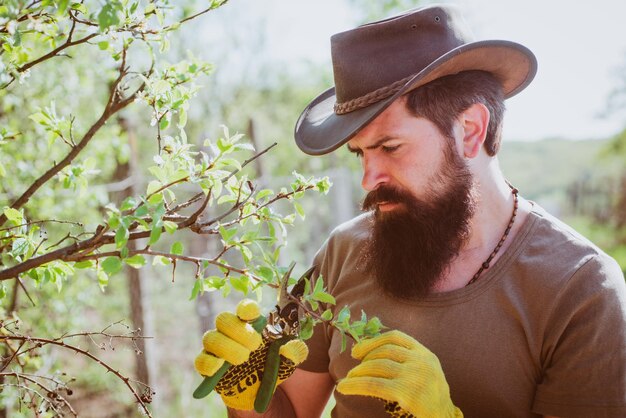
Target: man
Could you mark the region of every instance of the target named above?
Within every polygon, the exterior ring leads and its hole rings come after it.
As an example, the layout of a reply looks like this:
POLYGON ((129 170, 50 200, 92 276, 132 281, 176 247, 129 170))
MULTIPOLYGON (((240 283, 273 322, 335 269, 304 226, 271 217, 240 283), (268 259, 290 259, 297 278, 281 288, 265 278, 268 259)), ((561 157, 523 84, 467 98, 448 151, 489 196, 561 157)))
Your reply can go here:
MULTIPOLYGON (((519 44, 503 41, 472 42, 455 8, 434 5, 336 35, 331 39, 335 87, 322 94, 305 109, 295 128, 296 143, 304 152, 315 155, 331 152, 344 145, 363 162, 362 186, 368 193, 363 205, 368 212, 337 228, 316 256, 315 263, 328 291, 336 298, 335 310, 348 305, 354 317, 362 311, 377 316, 390 331, 341 352, 341 333, 326 324, 317 327, 308 345, 308 359, 277 389, 266 417, 318 417, 334 389, 336 402, 333 417, 415 416, 420 417, 626 417, 626 290, 619 266, 598 248, 525 198, 503 178, 497 161, 505 99, 523 90, 533 79, 537 66, 533 53, 519 44)), ((284 357, 297 365, 305 356, 284 351, 284 357)), ((258 416, 251 412, 231 411, 232 416, 258 416)))

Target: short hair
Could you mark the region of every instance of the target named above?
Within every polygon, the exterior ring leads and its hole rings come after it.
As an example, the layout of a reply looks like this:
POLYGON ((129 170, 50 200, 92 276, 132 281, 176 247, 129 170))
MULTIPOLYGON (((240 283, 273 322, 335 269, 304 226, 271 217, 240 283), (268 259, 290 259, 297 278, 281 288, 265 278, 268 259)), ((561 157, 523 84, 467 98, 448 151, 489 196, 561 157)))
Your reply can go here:
POLYGON ((495 156, 500 148, 502 121, 505 108, 502 85, 493 74, 483 71, 472 70, 442 77, 426 84, 406 94, 407 98, 406 105, 410 112, 418 117, 423 117, 433 122, 445 137, 452 137, 452 131, 454 120, 474 103, 481 103, 486 106, 490 113, 490 118, 485 139, 484 146, 488 155, 495 156))

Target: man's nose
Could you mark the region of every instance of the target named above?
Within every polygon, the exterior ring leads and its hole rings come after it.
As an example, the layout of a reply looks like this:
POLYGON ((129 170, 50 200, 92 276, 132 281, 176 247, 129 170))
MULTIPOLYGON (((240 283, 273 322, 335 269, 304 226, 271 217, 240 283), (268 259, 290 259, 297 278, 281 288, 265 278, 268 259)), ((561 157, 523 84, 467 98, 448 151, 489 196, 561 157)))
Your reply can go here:
POLYGON ((376 189, 380 185, 387 183, 389 179, 389 175, 384 165, 379 159, 364 156, 362 159, 363 175, 361 183, 363 189, 369 192, 376 189))

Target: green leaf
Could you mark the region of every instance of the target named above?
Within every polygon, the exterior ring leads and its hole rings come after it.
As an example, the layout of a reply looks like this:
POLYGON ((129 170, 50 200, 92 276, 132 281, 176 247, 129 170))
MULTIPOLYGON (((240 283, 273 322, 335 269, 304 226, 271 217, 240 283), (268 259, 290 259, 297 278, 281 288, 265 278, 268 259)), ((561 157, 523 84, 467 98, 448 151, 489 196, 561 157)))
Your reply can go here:
POLYGON ((101 264, 102 268, 106 274, 110 276, 120 272, 123 266, 120 258, 115 256, 111 256, 106 258, 101 264))
POLYGON ((336 304, 336 302, 335 298, 331 295, 325 292, 315 292, 313 296, 317 301, 334 305, 336 304))
POLYGON ((161 188, 164 185, 160 182, 155 180, 151 181, 150 181, 147 187, 147 195, 151 195, 152 194, 161 188))
POLYGON ((0 300, 4 299, 6 297, 7 291, 6 293, 6 288, 4 283, 1 283, 0 286, 0 300))
POLYGON ((326 321, 329 321, 333 319, 333 314, 332 310, 328 309, 322 313, 321 318, 326 321))
POLYGON ((308 299, 308 302, 311 307, 314 311, 317 311, 319 308, 319 303, 313 299, 308 299))
POLYGON ((249 143, 242 143, 238 144, 235 144, 234 149, 238 151, 240 150, 251 151, 255 151, 255 149, 253 145, 249 143))
POLYGON ((77 262, 74 264, 74 268, 79 269, 89 269, 95 266, 95 262, 92 260, 86 260, 84 261, 77 262))
POLYGON ((216 144, 218 148, 221 153, 228 153, 233 147, 233 145, 229 143, 223 138, 218 138, 216 144))
POLYGON ((68 6, 69 2, 69 0, 60 0, 58 1, 57 12, 59 15, 64 14, 68 6))
POLYGON ((107 2, 100 11, 98 15, 98 23, 101 31, 105 31, 107 29, 111 26, 119 24, 120 22, 115 5, 113 4, 117 2, 107 2))
POLYGON ((121 223, 118 228, 116 232, 115 239, 116 248, 118 249, 123 247, 124 246, 125 246, 128 241, 129 236, 129 232, 126 226, 122 223, 121 223))
POLYGON ((320 193, 327 194, 332 184, 327 176, 322 179, 320 180, 316 183, 316 188, 320 193))
POLYGON ((107 50, 109 47, 109 42, 107 41, 100 41, 102 42, 98 42, 98 46, 100 50, 107 50))
POLYGON ((336 321, 341 324, 345 324, 347 325, 350 319, 350 310, 348 306, 346 306, 341 309, 339 313, 336 317, 336 321))
POLYGON ((11 251, 14 257, 19 256, 24 254, 28 251, 29 247, 29 243, 27 239, 23 238, 18 238, 13 241, 12 246, 12 251, 11 251))
POLYGON ((171 260, 169 258, 162 256, 155 256, 153 260, 152 266, 153 265, 161 265, 166 266, 171 264, 171 260))
POLYGON ((125 211, 133 209, 137 204, 137 202, 135 198, 131 196, 125 199, 121 205, 120 210, 121 211, 125 211))
POLYGON ((364 328, 364 333, 368 336, 375 336, 379 334, 381 329, 383 328, 383 326, 381 322, 378 317, 374 317, 367 321, 367 322, 364 328))
POLYGON ((155 9, 156 9, 156 5, 153 3, 149 3, 144 10, 144 14, 147 15, 153 13, 154 13, 155 9))
POLYGON ((197 298, 198 294, 203 290, 203 284, 202 280, 196 279, 193 286, 189 300, 193 300, 197 298))
POLYGON ((274 191, 270 189, 263 189, 257 193, 256 198, 258 200, 260 200, 266 197, 274 194, 274 191))
POLYGON ((183 128, 186 126, 187 120, 187 113, 184 108, 181 108, 179 111, 179 115, 178 128, 183 128))
POLYGON ((242 255, 243 258, 245 263, 249 263, 251 261, 252 257, 252 252, 248 247, 244 245, 238 244, 237 247, 242 255))
POLYGON ((297 202, 294 201, 293 204, 296 211, 302 220, 306 219, 305 218, 305 213, 303 208, 301 204, 297 202))
POLYGON ((173 243, 170 250, 170 253, 176 255, 182 255, 184 251, 184 247, 182 243, 178 241, 174 243, 173 243))
POLYGON ((135 216, 140 217, 146 216, 148 213, 148 208, 146 204, 142 204, 135 212, 135 216))
POLYGON ((318 278, 315 283, 314 288, 312 293, 315 294, 320 293, 324 291, 324 287, 323 280, 322 280, 318 278))
POLYGON ((169 114, 164 116, 160 119, 159 126, 160 130, 164 130, 168 128, 170 123, 170 119, 169 114))
POLYGON ((34 121, 34 122, 44 126, 49 126, 51 122, 49 117, 43 113, 41 112, 36 112, 38 113, 30 114, 29 118, 34 121))
POLYGON ((72 9, 75 10, 79 11, 84 14, 88 14, 88 10, 87 10, 86 6, 80 3, 73 3, 71 6, 72 9))
POLYGON ((257 269, 257 274, 261 277, 266 281, 268 282, 272 282, 273 281, 274 273, 272 269, 266 266, 262 266, 257 269))
POLYGON ((162 233, 162 227, 161 227, 159 222, 157 222, 152 228, 149 239, 148 245, 152 245, 158 241, 162 233))
POLYGON ((178 224, 172 221, 163 221, 163 225, 165 229, 169 234, 174 234, 178 227, 178 224))
POLYGON ((164 197, 162 192, 158 192, 150 197, 148 200, 148 202, 152 205, 156 205, 163 201, 164 197))
POLYGON ((224 227, 220 225, 219 230, 221 236, 223 240, 227 243, 231 242, 232 239, 236 234, 238 230, 237 227, 233 227, 229 229, 225 229, 224 227))
POLYGON ((230 293, 232 288, 230 284, 228 283, 226 283, 221 287, 222 295, 225 299, 230 293))
POLYGON ((300 325, 300 329, 299 338, 303 340, 306 340, 310 338, 313 334, 314 323, 312 319, 310 317, 306 317, 301 320, 300 325))
POLYGON ((98 284, 103 292, 109 282, 109 277, 106 273, 106 272, 101 269, 99 269, 97 273, 98 284))
POLYGON ((245 295, 247 295, 249 290, 249 278, 246 276, 242 276, 238 277, 232 277, 230 278, 230 282, 233 288, 238 291, 242 292, 245 295))
POLYGON ((341 348, 340 352, 344 352, 346 350, 347 342, 347 337, 346 335, 342 330, 341 335, 341 348))
POLYGON ((133 256, 125 259, 124 258, 124 262, 128 265, 132 267, 137 269, 142 267, 146 264, 146 260, 141 254, 137 254, 133 256))
POLYGON ((5 207, 4 209, 4 213, 8 220, 12 221, 15 225, 19 225, 23 223, 23 217, 22 213, 18 210, 9 207, 5 207))
POLYGON ((237 159, 231 158, 223 158, 218 161, 218 165, 221 167, 233 167, 237 169, 237 170, 241 170, 242 168, 241 164, 237 159))

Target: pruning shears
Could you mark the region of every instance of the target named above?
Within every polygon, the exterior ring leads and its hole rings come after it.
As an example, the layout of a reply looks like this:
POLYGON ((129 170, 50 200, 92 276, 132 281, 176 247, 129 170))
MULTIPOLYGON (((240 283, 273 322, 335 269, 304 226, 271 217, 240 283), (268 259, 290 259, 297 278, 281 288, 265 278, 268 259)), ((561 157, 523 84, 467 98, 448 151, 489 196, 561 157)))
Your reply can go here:
POLYGON ((298 338, 300 329, 299 322, 298 301, 303 295, 306 282, 314 271, 314 266, 306 271, 298 280, 290 292, 288 292, 289 278, 296 263, 292 263, 281 280, 277 305, 275 309, 270 312, 268 322, 263 331, 263 336, 270 341, 261 383, 255 399, 254 410, 260 414, 265 411, 269 405, 277 382, 280 363, 280 347, 291 340, 298 338))
MULTIPOLYGON (((261 316, 251 324, 256 331, 261 333, 269 346, 260 386, 255 399, 255 411, 260 412, 265 411, 272 397, 276 384, 280 363, 280 357, 279 353, 280 347, 289 341, 298 337, 300 331, 298 305, 297 301, 302 298, 306 283, 306 279, 310 279, 315 267, 307 270, 298 280, 290 292, 288 291, 290 276, 296 263, 292 263, 280 280, 277 304, 267 317, 261 316)), ((194 398, 199 399, 208 395, 231 367, 230 363, 226 362, 214 375, 206 377, 193 394, 194 398)))

